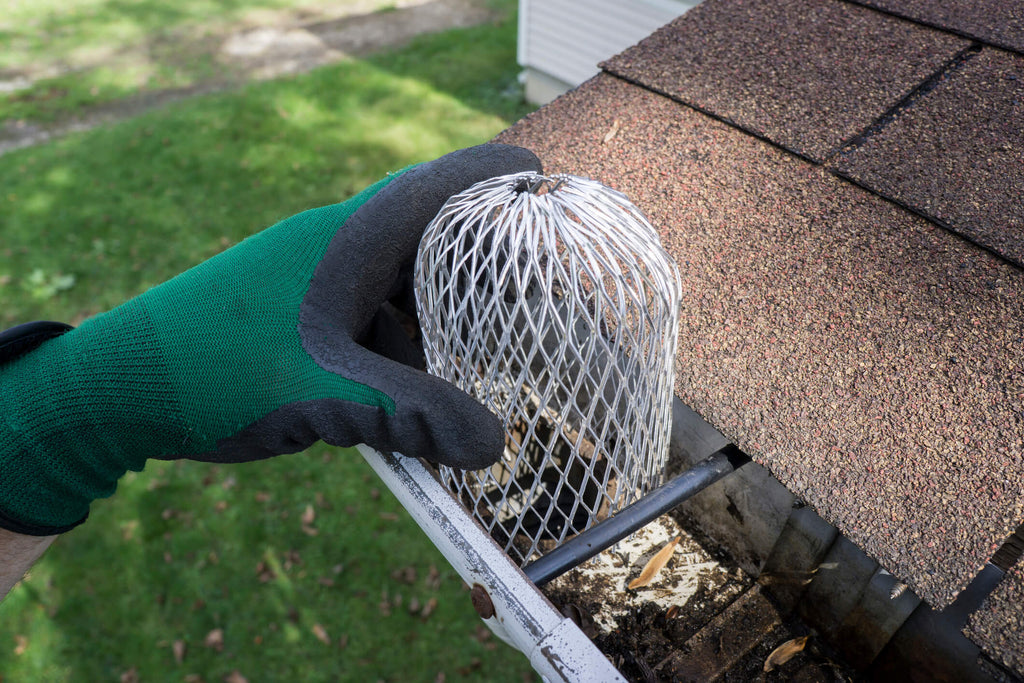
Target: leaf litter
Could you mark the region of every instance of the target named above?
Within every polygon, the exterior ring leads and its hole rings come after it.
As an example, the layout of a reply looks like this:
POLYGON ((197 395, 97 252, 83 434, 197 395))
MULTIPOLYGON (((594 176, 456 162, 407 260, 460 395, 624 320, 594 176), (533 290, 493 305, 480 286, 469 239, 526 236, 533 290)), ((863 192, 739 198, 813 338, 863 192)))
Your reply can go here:
POLYGON ((766 659, 763 666, 763 671, 767 673, 779 666, 783 665, 799 653, 802 652, 808 643, 809 637, 805 635, 801 637, 792 639, 785 642, 772 651, 766 659))
POLYGON ((644 567, 639 576, 628 584, 629 590, 634 590, 648 585, 668 562, 672 556, 681 537, 676 536, 652 557, 644 567))

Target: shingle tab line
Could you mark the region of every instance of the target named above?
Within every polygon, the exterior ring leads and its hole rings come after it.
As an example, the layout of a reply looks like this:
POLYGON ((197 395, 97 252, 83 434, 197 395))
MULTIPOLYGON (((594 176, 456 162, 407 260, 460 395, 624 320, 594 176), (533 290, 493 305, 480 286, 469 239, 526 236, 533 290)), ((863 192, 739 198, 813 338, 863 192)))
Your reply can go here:
POLYGON ((959 52, 911 91, 906 96, 883 113, 873 122, 862 131, 853 135, 830 153, 821 161, 821 165, 827 165, 836 159, 843 157, 853 152, 875 135, 881 132, 901 114, 907 111, 936 87, 940 83, 958 70, 973 57, 980 53, 983 47, 980 43, 973 43, 959 52))

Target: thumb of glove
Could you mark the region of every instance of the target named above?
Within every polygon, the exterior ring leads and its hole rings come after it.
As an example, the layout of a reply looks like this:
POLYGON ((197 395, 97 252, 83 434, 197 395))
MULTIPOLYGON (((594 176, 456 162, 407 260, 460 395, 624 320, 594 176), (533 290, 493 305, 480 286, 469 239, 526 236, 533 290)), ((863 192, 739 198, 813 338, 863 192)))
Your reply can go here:
POLYGON ((489 466, 501 457, 504 445, 504 430, 500 420, 475 399, 450 383, 409 366, 392 360, 353 344, 348 355, 350 363, 377 378, 376 388, 394 399, 394 409, 384 410, 346 401, 327 407, 335 415, 320 430, 321 438, 331 444, 344 446, 364 442, 382 450, 398 451, 405 455, 425 458, 462 469, 475 470, 489 466))

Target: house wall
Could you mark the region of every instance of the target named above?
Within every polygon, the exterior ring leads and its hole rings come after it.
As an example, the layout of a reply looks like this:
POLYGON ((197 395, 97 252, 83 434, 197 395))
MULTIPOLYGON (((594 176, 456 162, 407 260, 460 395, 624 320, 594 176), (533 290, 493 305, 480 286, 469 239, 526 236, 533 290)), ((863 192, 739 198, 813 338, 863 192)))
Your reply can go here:
POLYGON ((698 4, 698 0, 633 0, 629 2, 618 0, 519 0, 518 63, 523 66, 527 100, 543 105, 563 92, 582 83, 598 72, 597 64, 643 39, 655 30, 698 4))

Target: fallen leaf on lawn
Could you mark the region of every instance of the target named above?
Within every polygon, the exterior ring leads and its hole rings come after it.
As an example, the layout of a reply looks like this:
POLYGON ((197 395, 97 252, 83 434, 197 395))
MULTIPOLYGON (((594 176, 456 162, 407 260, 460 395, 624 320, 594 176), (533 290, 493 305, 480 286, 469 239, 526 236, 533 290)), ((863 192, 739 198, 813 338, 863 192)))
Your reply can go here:
POLYGON ((339 649, 343 649, 347 648, 349 641, 349 634, 342 634, 339 639, 338 643, 339 649))
POLYGON ((460 667, 457 671, 461 676, 466 677, 478 669, 482 666, 482 659, 474 657, 467 666, 460 667))
POLYGON ((256 570, 258 580, 262 583, 266 583, 276 578, 276 574, 267 562, 261 560, 257 565, 256 570))
POLYGON ((438 603, 438 599, 431 597, 427 602, 421 611, 420 615, 422 619, 428 619, 437 607, 438 603))
POLYGON ((327 633, 326 629, 319 623, 315 623, 312 627, 312 631, 316 638, 326 645, 330 645, 330 638, 327 633))
POLYGON ((138 675, 137 668, 133 666, 133 667, 126 671, 121 674, 120 679, 120 683, 138 683, 139 679, 138 675))
POLYGON ((120 524, 122 539, 126 541, 133 540, 135 532, 139 525, 139 520, 129 520, 120 524))
POLYGON ((301 521, 303 524, 310 525, 314 522, 316 516, 314 508, 311 504, 307 504, 307 505, 301 517, 301 521))
POLYGON ((399 515, 394 512, 380 512, 379 515, 381 519, 388 521, 396 521, 399 519, 399 515))
POLYGON ((186 643, 182 640, 175 640, 172 645, 172 649, 175 662, 180 665, 184 659, 186 651, 186 643))
POLYGON ((763 668, 763 672, 770 672, 776 667, 784 664, 797 654, 803 650, 808 642, 809 636, 805 636, 787 641, 772 651, 766 659, 763 668))
POLYGON ((432 590, 437 590, 441 584, 441 575, 436 565, 431 564, 429 568, 425 583, 428 588, 432 590))
POLYGON ((236 669, 224 677, 225 683, 248 683, 248 679, 244 676, 236 669))
POLYGON ((204 639, 204 645, 208 648, 215 649, 218 653, 224 650, 224 631, 220 627, 209 632, 204 639))
POLYGON ((665 565, 671 557, 681 537, 678 536, 669 542, 651 558, 641 571, 641 574, 628 585, 628 590, 633 590, 648 585, 665 565))
POLYGON ((606 134, 603 139, 602 144, 606 144, 612 140, 615 136, 619 130, 620 126, 620 121, 617 119, 615 119, 612 124, 611 128, 606 134))
POLYGON ((15 643, 14 654, 18 656, 22 655, 27 650, 28 644, 28 640, 26 636, 20 635, 15 635, 15 643))
POLYGON ((205 679, 204 679, 198 674, 187 674, 184 679, 184 683, 205 683, 205 679))
POLYGON ((257 492, 254 497, 257 502, 264 503, 268 502, 271 498, 270 494, 266 492, 257 492))
POLYGON ((320 533, 319 530, 314 527, 304 524, 300 526, 304 534, 310 536, 316 536, 320 533))

